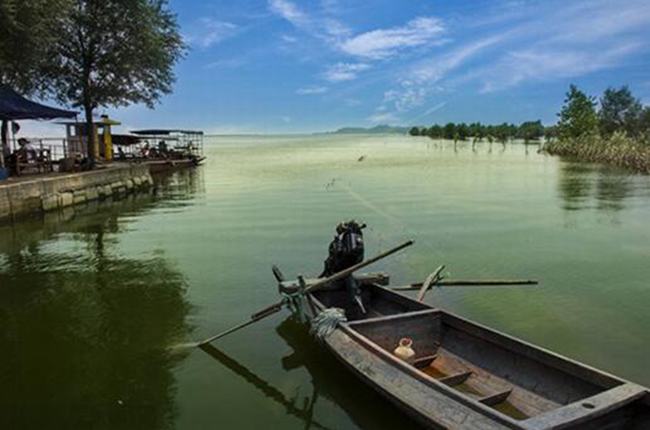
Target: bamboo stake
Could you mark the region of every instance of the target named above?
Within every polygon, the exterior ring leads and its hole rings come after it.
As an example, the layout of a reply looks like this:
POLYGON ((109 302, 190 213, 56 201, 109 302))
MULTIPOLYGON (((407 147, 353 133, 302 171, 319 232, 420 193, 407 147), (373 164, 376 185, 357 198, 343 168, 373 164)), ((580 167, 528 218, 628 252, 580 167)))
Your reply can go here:
POLYGON ((442 278, 441 273, 443 269, 444 271, 445 266, 441 265, 425 279, 424 283, 420 287, 417 297, 417 301, 423 302, 425 296, 427 292, 431 287, 432 285, 436 285, 442 278))
MULTIPOLYGON (((373 263, 397 252, 413 244, 412 239, 398 246, 369 259, 341 271, 331 276, 318 281, 305 289, 304 293, 310 293, 314 292, 328 284, 344 278, 350 275, 356 271, 373 263)), ((196 344, 196 346, 201 346, 225 336, 263 319, 281 310, 284 304, 284 299, 266 307, 259 311, 251 315, 250 319, 229 329, 208 338, 196 344)))

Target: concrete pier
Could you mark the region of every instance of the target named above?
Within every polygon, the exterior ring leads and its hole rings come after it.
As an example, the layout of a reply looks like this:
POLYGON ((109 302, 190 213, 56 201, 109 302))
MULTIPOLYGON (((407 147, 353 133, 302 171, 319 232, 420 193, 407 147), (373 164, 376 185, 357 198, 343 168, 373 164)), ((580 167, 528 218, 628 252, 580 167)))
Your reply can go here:
POLYGON ((65 174, 54 174, 29 177, 23 177, 0 182, 0 221, 15 220, 25 215, 51 211, 95 200, 108 198, 116 194, 126 194, 142 188, 147 188, 153 185, 153 181, 148 165, 120 165, 91 171, 65 174))

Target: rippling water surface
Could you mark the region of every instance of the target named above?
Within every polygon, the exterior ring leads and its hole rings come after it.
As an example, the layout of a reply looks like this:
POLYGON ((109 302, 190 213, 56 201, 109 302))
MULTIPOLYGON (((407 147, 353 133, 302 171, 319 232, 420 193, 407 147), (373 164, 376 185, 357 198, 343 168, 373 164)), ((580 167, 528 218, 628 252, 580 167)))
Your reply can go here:
POLYGON ((439 265, 446 264, 449 277, 519 277, 540 279, 541 288, 435 289, 426 300, 452 311, 634 381, 650 386, 647 358, 650 354, 650 178, 593 165, 577 164, 538 154, 536 146, 437 142, 426 139, 390 136, 321 136, 207 138, 207 165, 160 179, 154 193, 89 206, 0 227, 0 428, 269 428, 390 429, 413 424, 349 374, 283 313, 219 341, 213 353, 169 347, 216 333, 277 298, 270 266, 276 262, 288 276, 319 273, 334 226, 341 219, 357 218, 366 222, 367 256, 412 237, 416 245, 374 267, 391 273, 393 283, 419 281, 439 265))

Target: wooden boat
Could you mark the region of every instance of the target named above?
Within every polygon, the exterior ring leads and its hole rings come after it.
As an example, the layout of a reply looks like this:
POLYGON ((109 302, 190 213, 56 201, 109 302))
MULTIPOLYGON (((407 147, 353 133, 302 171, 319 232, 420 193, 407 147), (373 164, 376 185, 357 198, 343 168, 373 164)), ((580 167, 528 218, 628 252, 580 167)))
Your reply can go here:
MULTIPOLYGON (((363 381, 371 386, 404 411, 429 428, 482 429, 650 429, 650 395, 648 389, 444 311, 414 300, 385 288, 387 276, 363 275, 358 278, 362 286, 362 298, 367 312, 363 314, 344 289, 322 289, 307 294, 311 317, 326 309, 335 307, 343 309, 348 320, 339 324, 334 331, 322 340, 328 349, 363 381), (393 351, 401 338, 411 337, 416 355, 408 363, 394 355, 393 351)), ((280 290, 284 292, 295 290, 296 282, 280 282, 280 290)))

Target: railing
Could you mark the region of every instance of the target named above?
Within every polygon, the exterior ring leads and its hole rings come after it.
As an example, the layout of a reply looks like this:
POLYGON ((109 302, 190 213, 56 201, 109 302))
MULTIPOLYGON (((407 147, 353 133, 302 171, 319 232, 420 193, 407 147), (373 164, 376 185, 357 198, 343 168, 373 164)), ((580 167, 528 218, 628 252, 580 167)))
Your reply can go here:
POLYGON ((84 140, 78 137, 68 139, 66 138, 28 138, 28 140, 34 149, 39 150, 48 150, 51 155, 51 160, 56 161, 77 154, 86 154, 86 144, 84 140))

